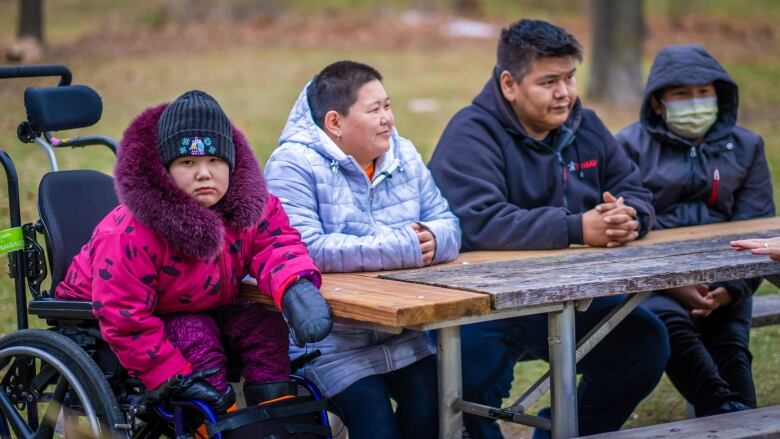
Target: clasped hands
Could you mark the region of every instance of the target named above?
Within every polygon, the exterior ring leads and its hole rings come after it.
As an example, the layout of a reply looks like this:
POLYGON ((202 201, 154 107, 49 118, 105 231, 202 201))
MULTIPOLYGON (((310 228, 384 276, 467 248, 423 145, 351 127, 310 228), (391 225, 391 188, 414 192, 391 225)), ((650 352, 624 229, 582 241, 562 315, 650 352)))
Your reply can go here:
POLYGON ((603 203, 588 211, 582 215, 583 238, 585 244, 597 247, 617 247, 638 238, 639 223, 636 218, 637 214, 634 208, 625 204, 622 197, 616 198, 609 192, 603 192, 603 203))
POLYGON ((668 289, 663 291, 672 297, 685 308, 690 310, 692 316, 697 317, 705 317, 709 315, 716 309, 721 306, 726 305, 732 302, 732 298, 729 292, 723 287, 718 287, 712 290, 705 284, 699 284, 697 285, 685 286, 668 289))

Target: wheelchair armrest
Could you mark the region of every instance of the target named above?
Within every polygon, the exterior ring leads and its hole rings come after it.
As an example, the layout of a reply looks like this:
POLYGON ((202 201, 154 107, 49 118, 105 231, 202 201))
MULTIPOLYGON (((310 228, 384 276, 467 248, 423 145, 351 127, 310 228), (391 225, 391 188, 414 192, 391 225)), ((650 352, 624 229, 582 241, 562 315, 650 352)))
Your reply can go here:
POLYGON ((96 320, 92 313, 92 301, 87 301, 67 300, 51 298, 40 298, 42 299, 33 300, 29 303, 28 308, 29 313, 43 319, 64 320, 96 320))

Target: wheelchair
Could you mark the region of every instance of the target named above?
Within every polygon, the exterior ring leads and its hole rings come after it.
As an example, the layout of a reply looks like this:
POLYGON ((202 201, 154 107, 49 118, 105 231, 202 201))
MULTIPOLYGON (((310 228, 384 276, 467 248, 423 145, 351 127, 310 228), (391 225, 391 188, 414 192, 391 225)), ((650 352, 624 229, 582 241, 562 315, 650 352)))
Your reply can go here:
POLYGON ((19 179, 12 158, 0 148, 0 161, 6 173, 13 246, 9 255, 9 276, 14 279, 18 331, 0 337, 0 438, 21 437, 123 437, 127 438, 248 437, 330 437, 324 398, 313 384, 301 377, 291 376, 299 391, 297 396, 282 404, 252 407, 219 416, 205 403, 195 400, 160 403, 145 398, 145 389, 139 380, 128 376, 107 344, 102 339, 90 302, 57 299, 52 292, 64 277, 72 259, 89 239, 96 224, 119 204, 111 177, 95 170, 59 170, 53 148, 97 146, 107 147, 116 154, 117 144, 106 136, 81 136, 65 139, 54 138, 50 132, 89 127, 99 121, 102 114, 102 100, 95 91, 85 85, 71 85, 72 76, 67 67, 60 65, 0 67, 0 78, 60 77, 57 87, 28 87, 23 94, 28 118, 17 127, 17 137, 22 143, 39 145, 47 156, 51 170, 41 178, 38 190, 38 221, 26 224, 21 223, 19 179), (28 314, 45 321, 49 329, 29 329, 28 314), (49 277, 50 288, 44 291, 42 284, 49 277))

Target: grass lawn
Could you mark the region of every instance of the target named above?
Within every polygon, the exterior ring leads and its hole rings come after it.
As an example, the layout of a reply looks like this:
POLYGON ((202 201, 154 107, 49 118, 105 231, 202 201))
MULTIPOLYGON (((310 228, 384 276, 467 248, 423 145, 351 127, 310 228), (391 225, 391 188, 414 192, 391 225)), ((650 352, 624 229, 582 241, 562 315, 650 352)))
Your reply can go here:
MULTIPOLYGON (((353 59, 372 64, 384 74, 386 87, 392 98, 398 131, 415 143, 425 158, 429 157, 443 128, 454 113, 469 102, 488 78, 494 59, 494 41, 469 41, 441 46, 426 44, 382 45, 383 34, 376 35, 377 46, 337 44, 259 42, 190 47, 185 43, 167 44, 130 51, 127 35, 116 36, 104 29, 116 47, 108 51, 98 45, 99 33, 86 39, 84 52, 70 50, 84 32, 96 32, 80 16, 72 18, 73 27, 52 19, 49 34, 54 46, 64 50, 48 55, 44 62, 66 62, 74 73, 74 82, 91 85, 103 96, 104 118, 97 126, 80 132, 105 134, 118 139, 133 116, 149 106, 172 99, 188 89, 203 88, 217 98, 233 121, 244 131, 262 161, 272 152, 293 102, 306 82, 323 66, 338 59, 353 59)), ((716 46, 710 48, 718 55, 724 54, 724 64, 741 87, 740 122, 764 136, 775 188, 780 182, 780 128, 776 123, 780 101, 780 56, 770 50, 765 56, 751 58, 731 57, 716 46)), ((22 92, 27 85, 54 84, 51 80, 0 81, 0 146, 11 154, 19 170, 24 221, 35 219, 35 188, 46 167, 46 159, 35 145, 21 144, 15 139, 15 125, 23 119, 22 92)), ((772 327, 753 331, 754 370, 760 405, 780 404, 780 329, 772 327)), ((636 411, 629 423, 630 427, 683 418, 685 414, 684 403, 666 379, 636 411)), ((114 161, 110 153, 99 150, 58 152, 61 168, 89 167, 110 173, 114 161)), ((0 270, 0 334, 15 330, 13 287, 4 266, 0 270)), ((637 109, 605 106, 595 106, 611 130, 617 130, 636 118, 637 109)), ((517 364, 513 398, 542 373, 545 365, 538 361, 517 364)), ((0 218, 8 218, 5 181, 0 182, 0 218)), ((0 41, 10 37, 9 13, 0 18, 0 41)), ((91 4, 85 1, 51 1, 55 10, 91 4)), ((670 36, 651 33, 651 47, 677 40, 670 36)), ((138 12, 132 24, 157 23, 151 13, 138 12)), ((587 80, 587 59, 577 74, 582 91, 587 80)), ((520 437, 528 434, 528 429, 509 426, 507 432, 520 437)), ((761 294, 776 293, 776 288, 764 284, 761 294)), ((94 2, 95 14, 109 14, 105 9, 94 2)), ((11 0, 0 0, 0 6, 11 7, 11 0)), ((776 17, 780 11, 775 7, 769 11, 776 17)), ((0 228, 6 227, 8 219, 0 220, 0 228)), ((587 48, 586 34, 581 34, 587 48)))

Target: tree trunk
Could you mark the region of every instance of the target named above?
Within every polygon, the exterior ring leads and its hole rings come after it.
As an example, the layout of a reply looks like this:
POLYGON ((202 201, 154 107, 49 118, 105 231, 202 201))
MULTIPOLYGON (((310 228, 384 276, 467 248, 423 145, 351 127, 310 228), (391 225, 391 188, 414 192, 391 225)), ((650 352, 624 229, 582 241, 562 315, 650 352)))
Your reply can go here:
POLYGON ((588 99, 617 104, 636 104, 641 100, 642 86, 641 57, 645 31, 642 7, 642 0, 592 0, 592 14, 593 32, 592 47, 593 53, 588 84, 588 99))
POLYGON ((18 35, 20 38, 29 37, 33 38, 43 45, 44 40, 43 27, 43 0, 20 0, 20 9, 18 35))
POLYGON ((470 17, 476 17, 481 16, 482 12, 482 0, 455 0, 453 4, 456 14, 463 16, 470 17))

